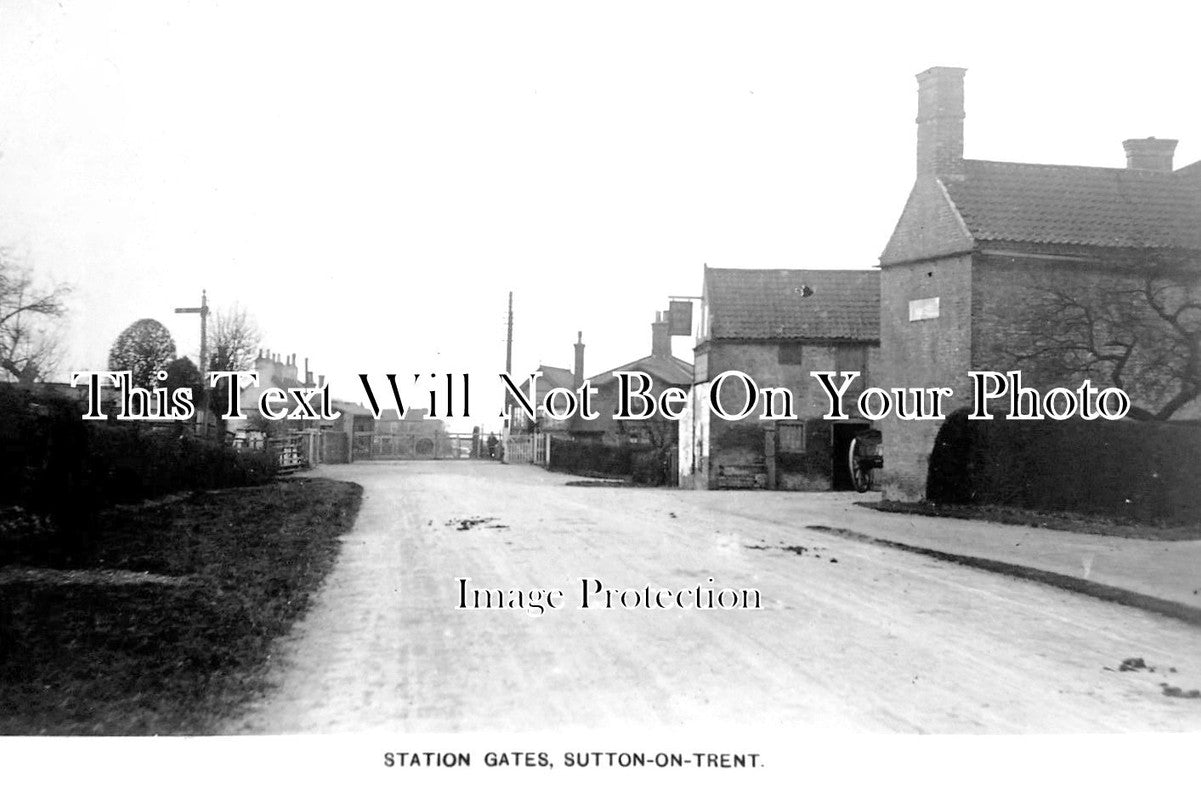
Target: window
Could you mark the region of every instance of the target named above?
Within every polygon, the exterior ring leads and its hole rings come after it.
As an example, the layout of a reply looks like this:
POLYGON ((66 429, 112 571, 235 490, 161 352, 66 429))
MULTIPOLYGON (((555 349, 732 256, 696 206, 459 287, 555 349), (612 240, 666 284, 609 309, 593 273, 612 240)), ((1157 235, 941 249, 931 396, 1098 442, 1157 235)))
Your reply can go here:
POLYGON ((779 445, 778 452, 783 453, 805 453, 805 426, 803 422, 781 423, 778 426, 779 445))
POLYGON ((779 345, 778 358, 778 363, 782 365, 802 365, 803 347, 802 343, 786 342, 779 345))
POLYGON ((939 317, 939 297, 934 297, 909 301, 909 321, 917 321, 929 319, 934 319, 939 317))

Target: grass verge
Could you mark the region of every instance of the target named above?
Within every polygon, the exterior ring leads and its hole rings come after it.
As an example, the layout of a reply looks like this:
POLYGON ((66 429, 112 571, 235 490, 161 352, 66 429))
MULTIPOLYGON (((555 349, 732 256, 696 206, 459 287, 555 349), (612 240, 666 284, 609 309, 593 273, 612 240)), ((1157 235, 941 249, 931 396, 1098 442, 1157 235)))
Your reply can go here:
MULTIPOLYGON (((54 580, 54 570, 10 569, 0 585, 0 733, 101 735, 198 734, 211 732, 264 688, 272 645, 306 611, 313 595, 335 562, 341 535, 351 527, 361 499, 362 487, 344 482, 299 478, 259 487, 198 493, 170 502, 109 511, 100 518, 87 563, 74 565, 71 580, 54 580)), ((18 557, 25 567, 43 566, 18 557)))
POLYGON ((1066 512, 1050 512, 990 505, 976 506, 935 504, 927 501, 909 502, 883 500, 874 502, 861 502, 857 505, 888 513, 911 514, 927 516, 989 521, 1004 524, 1043 528, 1126 538, 1165 541, 1182 541, 1201 540, 1201 525, 1159 525, 1133 522, 1127 520, 1066 512))

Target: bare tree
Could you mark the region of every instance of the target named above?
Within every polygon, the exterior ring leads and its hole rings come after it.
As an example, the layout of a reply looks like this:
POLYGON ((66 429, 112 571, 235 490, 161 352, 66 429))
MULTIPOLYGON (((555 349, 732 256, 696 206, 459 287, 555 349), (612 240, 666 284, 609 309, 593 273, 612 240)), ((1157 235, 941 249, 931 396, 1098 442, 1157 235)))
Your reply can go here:
MULTIPOLYGON (((209 370, 224 371, 241 371, 251 367, 260 344, 261 334, 252 316, 243 308, 236 304, 217 311, 209 336, 209 370)), ((224 440, 228 422, 221 416, 229 388, 228 377, 220 380, 209 396, 209 407, 215 415, 217 439, 224 440)))
POLYGON ((1006 336, 995 343, 996 354, 1007 368, 1020 369, 1035 383, 1049 384, 1088 379, 1124 390, 1132 399, 1131 419, 1165 421, 1201 395, 1201 264, 1193 260, 1153 257, 1128 269, 1091 280, 1065 275, 1048 275, 1016 288, 1003 313, 1007 316, 1006 336))
POLYGON ((20 265, 5 252, 0 251, 0 379, 28 383, 38 380, 57 368, 61 353, 61 344, 59 323, 66 313, 65 299, 71 288, 60 284, 41 286, 35 280, 31 270, 20 265))
POLYGON ((236 304, 216 312, 209 344, 209 369, 226 371, 243 370, 248 368, 252 365, 261 340, 261 333, 252 316, 244 309, 236 304))

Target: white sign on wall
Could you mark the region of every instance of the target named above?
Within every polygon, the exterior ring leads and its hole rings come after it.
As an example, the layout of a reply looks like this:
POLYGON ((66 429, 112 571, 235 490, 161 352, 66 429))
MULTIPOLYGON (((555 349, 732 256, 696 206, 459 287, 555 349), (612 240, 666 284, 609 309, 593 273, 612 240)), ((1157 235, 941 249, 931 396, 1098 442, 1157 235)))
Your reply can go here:
POLYGON ((939 317, 939 297, 933 297, 923 299, 913 300, 909 302, 909 321, 916 321, 930 319, 934 319, 939 317))

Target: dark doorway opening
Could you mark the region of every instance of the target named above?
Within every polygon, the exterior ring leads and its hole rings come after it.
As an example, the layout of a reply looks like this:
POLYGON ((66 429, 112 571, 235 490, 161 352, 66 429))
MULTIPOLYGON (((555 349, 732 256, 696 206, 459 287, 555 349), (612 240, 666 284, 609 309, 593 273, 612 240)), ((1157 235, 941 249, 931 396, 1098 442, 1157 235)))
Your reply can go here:
POLYGON ((831 454, 832 462, 832 489, 836 491, 854 491, 854 485, 849 466, 849 451, 852 440, 859 433, 872 427, 869 423, 863 421, 833 422, 831 434, 832 440, 831 454))

